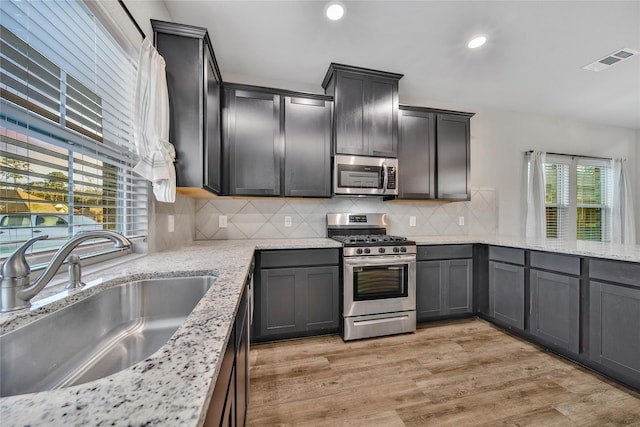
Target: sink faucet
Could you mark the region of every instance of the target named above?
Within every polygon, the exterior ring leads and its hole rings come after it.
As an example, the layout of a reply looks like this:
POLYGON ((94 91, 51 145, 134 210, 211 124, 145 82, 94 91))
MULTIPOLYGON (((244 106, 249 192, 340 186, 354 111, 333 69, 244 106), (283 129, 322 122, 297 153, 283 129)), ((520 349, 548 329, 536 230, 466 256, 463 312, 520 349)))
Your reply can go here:
POLYGON ((78 233, 65 243, 53 256, 49 264, 39 278, 31 285, 29 276, 31 271, 25 257, 26 250, 37 241, 47 239, 47 235, 35 237, 27 241, 5 260, 0 270, 1 277, 0 288, 0 312, 6 312, 25 308, 30 306, 30 300, 46 286, 72 251, 84 241, 97 238, 106 238, 112 240, 116 247, 130 254, 132 245, 131 241, 117 232, 106 230, 95 230, 78 233))

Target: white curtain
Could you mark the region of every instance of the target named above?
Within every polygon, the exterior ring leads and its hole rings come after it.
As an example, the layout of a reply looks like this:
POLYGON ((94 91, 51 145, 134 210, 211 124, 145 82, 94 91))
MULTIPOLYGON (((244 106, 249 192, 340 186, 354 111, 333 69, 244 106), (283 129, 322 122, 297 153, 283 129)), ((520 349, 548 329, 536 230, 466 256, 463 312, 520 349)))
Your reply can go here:
POLYGON ((534 151, 528 154, 528 166, 525 171, 526 177, 526 190, 525 188, 526 201, 525 237, 542 240, 546 239, 546 211, 545 207, 546 195, 546 188, 544 166, 546 159, 546 153, 534 151))
POLYGON ((634 205, 631 185, 628 175, 626 165, 624 159, 614 159, 612 162, 613 186, 612 197, 612 217, 611 221, 612 231, 612 243, 635 245, 636 240, 636 231, 634 217, 634 205))
POLYGON ((137 152, 140 157, 140 162, 133 168, 137 173, 152 182, 154 195, 159 202, 175 202, 176 184, 175 168, 173 163, 175 159, 175 150, 172 144, 168 141, 169 131, 169 102, 164 60, 151 43, 147 37, 142 44, 139 60, 136 91, 135 107, 134 136, 137 152))

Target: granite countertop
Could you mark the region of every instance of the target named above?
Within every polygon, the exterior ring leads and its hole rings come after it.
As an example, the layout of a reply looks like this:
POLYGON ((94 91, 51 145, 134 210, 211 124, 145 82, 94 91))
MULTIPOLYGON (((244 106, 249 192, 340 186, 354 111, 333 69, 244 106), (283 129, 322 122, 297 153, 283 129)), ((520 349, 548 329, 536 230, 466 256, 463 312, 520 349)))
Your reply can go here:
MULTIPOLYGON (((238 240, 199 242, 179 250, 143 256, 126 263, 84 277, 87 288, 63 293, 63 298, 36 309, 1 314, 0 329, 3 334, 38 319, 55 310, 112 286, 147 278, 209 275, 216 278, 214 284, 182 325, 165 345, 145 360, 120 372, 92 382, 57 390, 0 398, 0 423, 3 427, 16 426, 158 425, 169 426, 202 426, 220 368, 221 358, 230 334, 240 298, 255 249, 336 248, 341 244, 329 239, 238 240)), ((45 344, 35 351, 47 351, 45 344)))
POLYGON ((477 243, 518 248, 597 258, 635 262, 640 262, 640 245, 623 245, 599 242, 579 241, 557 241, 549 240, 545 241, 529 239, 515 236, 483 235, 469 235, 467 236, 414 236, 410 237, 419 245, 458 244, 470 244, 477 243))
MULTIPOLYGON (((134 257, 126 262, 83 277, 88 287, 78 290, 61 292, 62 285, 50 287, 34 299, 36 308, 0 314, 0 330, 2 334, 38 319, 50 312, 118 284, 149 278, 208 275, 215 277, 215 283, 178 330, 164 346, 144 361, 117 373, 92 382, 57 390, 0 398, 0 423, 3 427, 28 425, 33 426, 138 425, 199 426, 203 423, 220 367, 222 353, 229 338, 239 301, 255 250, 321 248, 340 248, 340 244, 332 239, 318 238, 313 239, 234 240, 198 242, 178 250, 134 257), (55 300, 51 301, 51 293, 58 293, 55 300)), ((640 246, 626 246, 587 242, 550 242, 528 241, 520 237, 486 236, 411 236, 420 245, 479 243, 635 262, 640 262, 640 246)))

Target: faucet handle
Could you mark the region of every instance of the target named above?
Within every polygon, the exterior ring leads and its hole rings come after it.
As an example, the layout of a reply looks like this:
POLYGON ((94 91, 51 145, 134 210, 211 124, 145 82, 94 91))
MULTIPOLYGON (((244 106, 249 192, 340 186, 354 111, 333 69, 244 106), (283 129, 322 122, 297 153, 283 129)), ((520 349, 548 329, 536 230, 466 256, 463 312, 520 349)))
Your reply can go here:
POLYGON ((2 278, 6 279, 11 278, 20 278, 28 276, 31 270, 25 258, 25 253, 27 249, 37 241, 47 239, 49 235, 43 235, 32 238, 16 249, 16 251, 9 256, 2 265, 1 270, 0 270, 2 278))

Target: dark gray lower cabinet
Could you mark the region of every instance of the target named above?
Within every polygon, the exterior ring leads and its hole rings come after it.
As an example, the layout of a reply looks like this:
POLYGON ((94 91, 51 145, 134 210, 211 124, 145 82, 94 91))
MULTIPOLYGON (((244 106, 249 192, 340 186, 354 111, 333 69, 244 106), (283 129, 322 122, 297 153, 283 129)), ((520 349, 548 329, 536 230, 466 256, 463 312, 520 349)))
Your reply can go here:
POLYGON ((524 331, 525 305, 525 287, 524 266, 515 265, 494 261, 490 261, 489 266, 489 316, 504 324, 524 331))
POLYGON ((418 321, 450 315, 472 313, 473 293, 473 264, 471 259, 461 259, 459 260, 422 261, 417 262, 416 278, 417 284, 416 293, 417 317, 418 321))
POLYGON ((455 315, 473 313, 473 245, 420 245, 417 250, 416 277, 416 292, 417 320, 421 321, 455 315))
POLYGON ((297 337, 339 331, 339 254, 337 249, 303 250, 263 251, 259 257, 255 288, 255 301, 253 333, 253 341, 259 341, 297 337))
MULTIPOLYGON (((640 287, 615 285, 591 280, 589 286, 589 299, 590 303, 589 320, 589 358, 619 375, 630 383, 640 387, 640 287)), ((636 280, 640 280, 639 275, 636 280)), ((640 271, 639 265, 637 271, 640 271)))
POLYGON ((222 362, 212 397, 204 423, 204 427, 218 427, 245 426, 249 395, 249 314, 248 293, 245 289, 229 340, 223 356, 222 362))
POLYGON ((578 278, 560 274, 532 269, 530 273, 531 310, 529 326, 531 333, 553 344, 577 354, 579 350, 580 324, 580 282, 578 278))
POLYGON ((316 330, 337 329, 339 311, 338 266, 327 266, 323 267, 308 267, 261 270, 260 275, 260 337, 297 334, 316 330))

